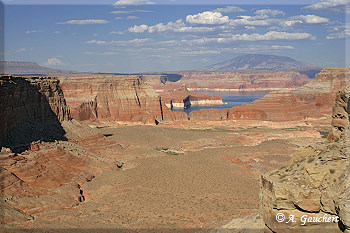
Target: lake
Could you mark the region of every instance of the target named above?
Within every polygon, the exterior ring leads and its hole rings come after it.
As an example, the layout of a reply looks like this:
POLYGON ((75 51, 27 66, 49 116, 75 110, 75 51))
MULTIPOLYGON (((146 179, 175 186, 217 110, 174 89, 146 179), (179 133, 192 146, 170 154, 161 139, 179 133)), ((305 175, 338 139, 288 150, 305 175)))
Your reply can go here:
POLYGON ((235 106, 238 106, 244 103, 250 103, 266 95, 269 92, 264 92, 261 91, 257 92, 195 92, 198 93, 202 93, 206 94, 211 95, 221 96, 224 103, 223 105, 200 106, 193 107, 189 107, 185 109, 172 109, 172 111, 178 111, 185 112, 188 114, 193 111, 195 110, 206 109, 218 109, 231 108, 235 106))

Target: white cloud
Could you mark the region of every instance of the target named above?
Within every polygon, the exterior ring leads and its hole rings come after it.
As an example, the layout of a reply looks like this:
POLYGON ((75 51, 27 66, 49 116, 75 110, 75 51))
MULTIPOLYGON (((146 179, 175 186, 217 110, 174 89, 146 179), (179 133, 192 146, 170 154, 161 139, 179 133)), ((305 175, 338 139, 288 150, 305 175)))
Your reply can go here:
POLYGON ((115 14, 128 14, 134 12, 132 11, 113 11, 108 13, 115 14))
POLYGON ((187 15, 186 20, 187 22, 195 24, 221 24, 228 23, 229 21, 229 17, 227 16, 223 16, 220 12, 206 11, 205 12, 199 13, 195 15, 187 15))
POLYGON ((120 7, 132 5, 144 5, 155 4, 154 2, 147 0, 120 0, 116 2, 112 5, 115 7, 120 7))
POLYGON ((135 16, 128 16, 126 19, 130 20, 135 19, 139 19, 141 17, 135 16))
POLYGON ((52 33, 56 34, 60 34, 62 32, 58 31, 55 31, 52 33))
POLYGON ((118 31, 113 31, 108 34, 112 34, 123 35, 124 33, 125 32, 118 31))
POLYGON ((345 39, 346 37, 350 37, 350 31, 349 29, 345 29, 345 30, 340 32, 334 33, 329 34, 329 35, 325 38, 329 40, 334 39, 345 39))
POLYGON ((50 58, 47 60, 48 61, 43 64, 46 66, 60 66, 65 65, 61 60, 55 57, 54 58, 50 58))
POLYGON ((306 9, 317 10, 328 10, 343 13, 346 11, 348 14, 350 10, 349 11, 350 0, 327 0, 329 1, 325 1, 310 5, 305 7, 306 9))
POLYGON ((17 53, 21 53, 27 51, 27 49, 25 48, 20 48, 15 51, 17 53))
POLYGON ((35 30, 27 30, 25 33, 27 34, 36 33, 39 31, 35 30))
POLYGON ((260 17, 246 16, 239 16, 235 19, 233 19, 229 21, 229 25, 234 26, 242 25, 253 26, 268 26, 275 22, 277 20, 271 19, 256 19, 260 17))
POLYGON ((304 23, 312 24, 327 23, 329 22, 329 19, 327 18, 322 17, 314 15, 301 15, 297 16, 291 17, 292 20, 299 20, 303 22, 304 23))
POLYGON ((106 20, 104 20, 88 19, 86 20, 71 20, 64 22, 56 23, 59 24, 74 24, 81 25, 98 24, 105 24, 110 22, 106 20))
POLYGON ((285 14, 283 11, 279 10, 266 9, 262 9, 260 10, 256 10, 255 13, 258 17, 262 19, 267 18, 269 18, 269 16, 286 15, 285 14))
POLYGON ((147 32, 151 33, 160 32, 158 33, 167 32, 193 32, 191 33, 198 32, 209 32, 214 30, 213 28, 205 27, 190 27, 186 26, 184 22, 180 19, 175 22, 170 22, 166 24, 159 23, 159 24, 153 26, 149 26, 144 24, 140 25, 133 25, 135 26, 129 28, 128 30, 129 32, 140 33, 147 32))
POLYGON ((150 38, 145 38, 143 39, 136 39, 125 41, 108 41, 110 42, 105 41, 101 41, 93 40, 87 41, 84 43, 90 44, 102 46, 100 45, 111 45, 128 46, 141 46, 148 43, 152 41, 150 38))
POLYGON ((228 6, 224 8, 218 8, 213 11, 216 12, 225 13, 238 12, 244 12, 245 10, 239 7, 233 6, 228 6))
POLYGON ((273 45, 272 44, 271 49, 281 50, 279 49, 290 49, 288 50, 292 49, 295 49, 295 47, 291 46, 285 46, 277 45, 273 45))
POLYGON ((124 18, 122 17, 115 17, 116 20, 120 20, 124 18))

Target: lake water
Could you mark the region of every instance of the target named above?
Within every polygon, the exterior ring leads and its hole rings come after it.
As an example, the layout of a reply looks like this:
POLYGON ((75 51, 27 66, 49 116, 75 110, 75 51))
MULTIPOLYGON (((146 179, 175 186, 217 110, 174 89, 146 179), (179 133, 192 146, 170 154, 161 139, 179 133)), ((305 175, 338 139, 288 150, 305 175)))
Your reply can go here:
POLYGON ((206 109, 218 109, 231 108, 235 106, 238 106, 244 103, 250 103, 266 95, 269 92, 196 92, 198 93, 202 93, 210 95, 214 95, 221 96, 224 103, 223 105, 200 106, 185 108, 187 109, 172 109, 172 111, 178 111, 185 112, 188 114, 193 111, 195 110, 206 109))

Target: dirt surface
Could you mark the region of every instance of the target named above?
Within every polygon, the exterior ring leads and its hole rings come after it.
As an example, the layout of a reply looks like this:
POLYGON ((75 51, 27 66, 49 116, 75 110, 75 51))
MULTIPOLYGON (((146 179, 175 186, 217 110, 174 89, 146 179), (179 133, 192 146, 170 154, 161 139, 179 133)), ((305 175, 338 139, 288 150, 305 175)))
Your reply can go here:
MULTIPOLYGON (((100 151, 99 156, 107 158, 104 163, 99 165, 103 171, 96 177, 79 188, 83 193, 84 201, 70 208, 48 210, 37 215, 34 220, 13 223, 7 225, 23 228, 48 229, 147 229, 151 231, 155 229, 213 229, 228 223, 234 218, 248 218, 258 213, 259 191, 259 177, 262 172, 268 171, 285 165, 293 153, 306 142, 321 140, 321 135, 317 131, 302 127, 273 129, 265 127, 255 127, 215 126, 207 128, 191 128, 187 129, 161 126, 139 126, 108 127, 98 128, 99 133, 103 134, 110 140, 120 144, 122 148, 117 159, 112 159, 110 150, 100 151)), ((22 205, 36 201, 28 197, 19 201, 22 205)), ((50 198, 38 197, 42 201, 50 202, 50 198)), ((56 199, 60 197, 57 193, 56 199)))

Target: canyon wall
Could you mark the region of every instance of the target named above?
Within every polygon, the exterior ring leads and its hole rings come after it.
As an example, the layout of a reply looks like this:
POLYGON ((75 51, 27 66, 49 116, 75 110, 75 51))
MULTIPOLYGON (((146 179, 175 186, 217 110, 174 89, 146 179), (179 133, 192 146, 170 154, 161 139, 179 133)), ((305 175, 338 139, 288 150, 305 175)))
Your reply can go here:
POLYGON ((0 146, 4 145, 10 147, 24 145, 37 140, 47 140, 51 141, 57 139, 64 139, 64 131, 60 124, 62 121, 71 119, 69 110, 67 106, 58 80, 54 78, 38 77, 26 77, 26 78, 7 76, 0 76, 0 146))
POLYGON ((342 87, 350 83, 349 69, 343 68, 331 68, 327 69, 323 69, 313 80, 301 87, 295 90, 272 92, 262 98, 250 103, 228 109, 202 109, 198 111, 194 111, 190 113, 190 117, 191 121, 198 121, 215 120, 213 121, 226 120, 251 119, 256 120, 284 121, 293 120, 302 120, 308 118, 317 118, 330 113, 337 92, 342 87))
POLYGON ((184 85, 191 91, 272 91, 286 89, 286 90, 295 89, 309 82, 310 80, 306 75, 293 71, 239 71, 205 72, 198 71, 194 72, 178 72, 177 74, 182 75, 181 79, 175 82, 164 80, 161 75, 141 75, 142 79, 149 85, 153 87, 159 93, 169 90, 175 90, 180 88, 184 85))
POLYGON ((172 112, 167 108, 162 100, 152 88, 140 80, 138 76, 92 75, 94 76, 74 77, 70 77, 62 78, 62 88, 68 104, 71 110, 72 117, 80 121, 99 122, 115 121, 148 123, 152 124, 163 121, 172 120, 182 120, 187 119, 186 113, 176 112, 172 112))
POLYGON ((181 88, 174 91, 168 91, 160 94, 162 100, 169 109, 176 108, 186 108, 192 106, 202 106, 219 105, 223 105, 222 98, 219 96, 202 94, 189 91, 186 87, 187 86, 182 86, 181 88))
POLYGON ((350 86, 347 87, 338 93, 333 108, 332 123, 333 129, 329 135, 328 142, 316 145, 310 148, 305 149, 292 158, 291 162, 286 167, 266 173, 261 178, 261 190, 260 197, 261 213, 266 226, 266 232, 350 232, 350 180, 349 175, 350 135, 349 123, 350 105, 350 86), (277 214, 284 217, 276 219, 277 214), (292 217, 293 215, 293 221, 289 221, 292 217))

